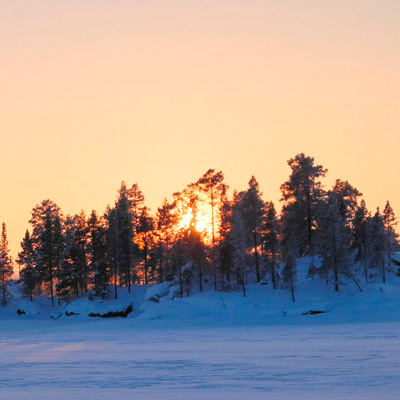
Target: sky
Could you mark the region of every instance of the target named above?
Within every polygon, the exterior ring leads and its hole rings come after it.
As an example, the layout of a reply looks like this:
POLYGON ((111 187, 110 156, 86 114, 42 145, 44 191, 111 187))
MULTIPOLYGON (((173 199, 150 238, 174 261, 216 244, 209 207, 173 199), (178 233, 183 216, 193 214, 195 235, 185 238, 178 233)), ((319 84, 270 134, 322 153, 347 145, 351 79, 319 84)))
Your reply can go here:
POLYGON ((244 190, 252 174, 259 181, 265 200, 280 201, 280 186, 289 176, 288 159, 303 151, 329 170, 325 183, 329 188, 336 178, 347 180, 362 192, 371 211, 390 200, 395 212, 400 213, 400 22, 400 2, 395 0, 276 1, 264 0, 112 0, 68 0, 16 1, 0 0, 0 149, 1 171, 0 221, 6 221, 12 253, 16 255, 33 207, 44 199, 50 198, 60 206, 65 214, 95 209, 102 213, 107 204, 113 204, 120 182, 137 183, 146 196, 146 203, 154 211, 165 198, 196 180, 209 168, 222 169, 229 187, 244 190))

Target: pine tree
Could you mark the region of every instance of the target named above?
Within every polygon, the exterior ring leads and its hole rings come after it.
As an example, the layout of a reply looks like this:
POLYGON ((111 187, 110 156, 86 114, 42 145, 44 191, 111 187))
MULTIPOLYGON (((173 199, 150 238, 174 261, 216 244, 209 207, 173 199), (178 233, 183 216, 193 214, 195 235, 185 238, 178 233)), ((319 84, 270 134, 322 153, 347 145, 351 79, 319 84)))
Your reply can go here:
POLYGON ((63 245, 62 224, 63 224, 61 210, 55 203, 49 200, 45 200, 40 204, 35 206, 32 212, 30 222, 32 226, 32 233, 31 237, 32 241, 35 261, 38 274, 39 282, 46 285, 54 307, 54 287, 56 280, 56 276, 60 269, 61 254, 63 245))
POLYGON ((155 227, 154 233, 155 237, 155 248, 153 254, 155 264, 158 265, 158 279, 161 284, 165 280, 169 280, 173 279, 172 262, 171 252, 173 243, 174 229, 177 222, 177 218, 174 212, 176 202, 170 203, 165 199, 161 207, 157 211, 154 225, 155 227))
POLYGON ((271 279, 274 291, 277 287, 277 282, 276 269, 278 262, 279 251, 280 243, 279 236, 280 234, 279 223, 273 202, 266 203, 266 209, 265 218, 263 226, 263 234, 262 234, 264 245, 265 252, 267 256, 270 267, 271 275, 271 279))
POLYGON ((322 267, 317 271, 326 278, 333 274, 335 291, 339 293, 339 283, 340 275, 347 275, 351 276, 350 266, 352 262, 350 248, 349 233, 346 220, 347 213, 343 213, 342 204, 343 197, 335 191, 329 191, 321 223, 322 238, 320 246, 323 258, 322 263, 322 267))
POLYGON ((98 296, 105 299, 110 293, 107 287, 109 280, 109 271, 106 256, 106 228, 103 221, 98 217, 96 212, 93 210, 90 217, 87 222, 88 238, 87 249, 89 269, 92 277, 93 275, 94 292, 95 296, 98 296))
POLYGON ((371 266, 381 271, 382 283, 386 283, 386 271, 385 260, 387 253, 386 240, 386 236, 384 224, 384 220, 380 212, 379 207, 374 215, 370 220, 369 225, 370 246, 371 250, 371 266))
POLYGON ((130 198, 130 194, 128 190, 125 182, 122 182, 118 194, 119 192, 118 198, 115 204, 116 219, 117 227, 116 232, 117 236, 116 241, 117 247, 116 258, 116 262, 118 266, 118 271, 120 275, 119 279, 121 284, 126 283, 130 293, 132 280, 132 270, 134 254, 134 241, 133 243, 134 233, 133 216, 131 212, 132 208, 132 203, 130 198))
POLYGON ((30 300, 33 301, 33 295, 38 283, 38 279, 37 272, 35 268, 35 262, 32 239, 28 230, 27 229, 25 235, 21 243, 21 251, 19 252, 17 262, 22 267, 20 271, 20 277, 24 294, 30 297, 30 300))
POLYGON ((237 281, 242 287, 243 292, 243 296, 246 297, 246 275, 248 268, 248 258, 247 254, 248 242, 248 233, 243 216, 243 215, 237 207, 233 212, 233 222, 231 238, 234 250, 233 257, 233 264, 236 270, 237 276, 237 281))
POLYGON ((144 271, 144 278, 145 284, 148 284, 150 280, 149 273, 149 267, 148 263, 150 250, 152 249, 153 238, 152 237, 152 231, 154 227, 154 223, 152 218, 147 207, 143 207, 143 208, 139 217, 137 235, 136 233, 135 241, 139 246, 141 253, 143 261, 144 271))
POLYGON ((205 247, 202 240, 202 233, 197 230, 197 209, 196 202, 192 200, 191 209, 191 213, 192 217, 189 226, 186 230, 185 235, 186 240, 185 240, 187 249, 188 249, 189 256, 194 266, 194 269, 197 269, 198 273, 199 283, 199 291, 202 292, 203 290, 203 267, 205 263, 206 258, 205 251, 205 247))
POLYGON ((386 244, 387 257, 388 267, 391 268, 391 262, 393 254, 399 249, 398 235, 395 229, 397 224, 397 220, 395 216, 394 212, 388 200, 383 211, 383 219, 385 231, 386 241, 385 246, 386 244))
POLYGON ((352 249, 356 251, 356 255, 355 260, 361 262, 363 266, 364 270, 365 283, 368 284, 368 280, 370 256, 369 240, 368 221, 370 216, 368 211, 364 200, 362 200, 360 204, 357 208, 354 214, 353 220, 351 224, 351 243, 352 249))
POLYGON ((227 287, 231 280, 231 267, 233 264, 234 247, 232 241, 233 217, 233 209, 232 202, 227 199, 225 199, 221 207, 221 220, 219 232, 219 243, 218 247, 219 253, 219 261, 222 278, 227 280, 223 282, 223 287, 227 287))
POLYGON ((118 218, 116 209, 114 208, 107 207, 105 215, 105 220, 107 221, 106 238, 106 259, 109 266, 110 274, 112 279, 112 283, 114 287, 114 298, 117 299, 118 297, 118 280, 119 272, 118 255, 119 239, 118 218))
POLYGON ((285 263, 282 272, 282 277, 283 287, 290 290, 292 301, 295 302, 295 291, 297 279, 297 272, 296 259, 297 245, 298 240, 292 232, 292 236, 288 236, 283 251, 285 263))
POLYGON ((7 282, 11 279, 13 272, 13 262, 9 252, 6 224, 3 221, 2 228, 0 240, 0 289, 2 293, 2 304, 5 306, 7 302, 7 282))
POLYGON ((211 261, 214 277, 214 290, 217 290, 217 269, 215 253, 216 243, 216 238, 215 234, 218 230, 218 223, 219 218, 216 215, 220 208, 226 195, 227 187, 224 183, 224 176, 221 170, 217 172, 213 169, 209 169, 193 186, 197 187, 201 191, 207 194, 209 200, 209 204, 211 208, 211 233, 212 237, 211 248, 211 261))
POLYGON ((281 215, 282 227, 282 238, 284 243, 296 237, 297 243, 291 245, 296 252, 295 257, 314 253, 314 235, 318 225, 319 208, 324 198, 324 192, 321 183, 319 179, 325 176, 327 171, 322 166, 314 164, 314 158, 308 157, 302 153, 287 161, 292 171, 288 181, 284 183, 281 187, 283 206, 281 215))
POLYGON ((260 263, 259 246, 261 242, 261 235, 263 220, 265 213, 265 204, 261 198, 262 194, 260 191, 258 182, 253 175, 249 182, 249 186, 246 192, 241 192, 241 203, 243 216, 246 228, 250 235, 255 259, 256 277, 257 282, 260 282, 261 277, 260 272, 260 263))
POLYGON ((58 282, 56 286, 57 294, 58 298, 64 300, 68 300, 73 297, 77 297, 82 293, 88 291, 89 275, 88 266, 86 256, 86 238, 87 232, 85 215, 82 211, 80 214, 73 217, 67 216, 65 223, 65 228, 64 251, 60 268, 58 275, 58 282))

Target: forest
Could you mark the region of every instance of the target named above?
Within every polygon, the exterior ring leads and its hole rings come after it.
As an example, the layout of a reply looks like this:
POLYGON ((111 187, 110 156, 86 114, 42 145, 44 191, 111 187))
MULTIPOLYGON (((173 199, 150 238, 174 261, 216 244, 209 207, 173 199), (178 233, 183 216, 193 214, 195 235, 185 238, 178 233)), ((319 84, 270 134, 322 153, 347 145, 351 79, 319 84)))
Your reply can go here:
POLYGON ((239 290, 246 296, 246 285, 253 283, 271 284, 271 288, 288 290, 294 302, 296 298, 296 260, 307 255, 311 260, 308 272, 310 279, 321 278, 338 293, 344 279, 352 281, 360 290, 370 282, 379 280, 385 284, 387 273, 396 273, 397 263, 392 256, 399 248, 396 217, 388 200, 382 210, 369 211, 361 193, 347 181, 337 180, 331 189, 326 189, 322 182, 328 170, 315 163, 314 159, 302 153, 287 161, 291 171, 288 180, 281 185, 280 214, 272 201, 263 200, 259 184, 254 176, 249 180, 247 190, 234 192, 229 196, 223 172, 210 169, 195 182, 190 184, 167 200, 152 214, 145 204, 145 197, 136 183, 130 186, 122 182, 114 205, 108 206, 101 216, 94 210, 89 214, 63 215, 62 211, 52 200, 44 200, 33 208, 29 222, 30 226, 21 242, 21 249, 15 262, 11 258, 8 246, 6 226, 3 222, 0 244, 0 287, 2 304, 7 302, 7 283, 13 278, 14 264, 19 265, 19 279, 25 295, 32 300, 39 295, 49 296, 53 305, 69 301, 81 295, 118 298, 119 288, 126 287, 130 292, 133 285, 151 284, 174 281, 179 288, 178 296, 182 297, 206 290, 224 291, 239 290))

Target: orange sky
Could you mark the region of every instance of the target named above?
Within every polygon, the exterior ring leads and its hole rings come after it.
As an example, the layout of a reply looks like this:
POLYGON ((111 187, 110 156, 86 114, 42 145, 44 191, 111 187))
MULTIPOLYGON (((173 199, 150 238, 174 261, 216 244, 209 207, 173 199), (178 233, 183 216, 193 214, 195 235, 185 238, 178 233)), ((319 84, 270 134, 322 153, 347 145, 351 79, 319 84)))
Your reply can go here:
POLYGON ((13 254, 17 251, 33 206, 45 198, 53 199, 67 214, 94 208, 102 213, 107 203, 113 202, 121 180, 138 183, 153 211, 168 196, 195 180, 209 168, 222 169, 231 188, 244 189, 252 173, 259 180, 266 199, 279 200, 279 186, 290 173, 285 161, 299 152, 305 152, 329 169, 327 184, 338 178, 347 179, 362 192, 371 209, 389 200, 400 215, 399 165, 400 161, 400 5, 397 1, 347 0, 270 1, 266 0, 145 0, 70 0, 14 1, 0 0, 0 97, 1 173, 0 220, 7 222, 13 254))

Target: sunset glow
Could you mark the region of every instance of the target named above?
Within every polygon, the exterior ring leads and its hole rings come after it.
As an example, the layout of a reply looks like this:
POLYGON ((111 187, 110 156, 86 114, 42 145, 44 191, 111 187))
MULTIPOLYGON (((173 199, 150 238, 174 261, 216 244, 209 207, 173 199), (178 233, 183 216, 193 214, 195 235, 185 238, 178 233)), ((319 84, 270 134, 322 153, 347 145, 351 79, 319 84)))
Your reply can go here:
MULTIPOLYGON (((206 212, 204 211, 197 214, 197 222, 194 228, 200 233, 205 233, 207 238, 211 237, 212 231, 212 225, 211 216, 206 212)), ((184 214, 179 222, 178 229, 187 229, 190 225, 193 218, 192 212, 187 212, 189 213, 184 214)))
MULTIPOLYGON (((332 2, 312 0, 300 4, 281 1, 163 1, 129 2, 125 0, 72 2, 70 1, 2 1, 1 27, 3 39, 0 44, 3 61, 0 66, 0 127, 3 171, 1 181, 4 196, 0 196, 0 221, 7 222, 11 251, 16 256, 33 207, 44 199, 50 198, 58 204, 66 215, 96 209, 101 213, 113 201, 121 180, 138 183, 153 213, 164 199, 199 177, 208 167, 223 170, 230 187, 243 190, 252 174, 258 178, 265 200, 273 200, 279 208, 280 185, 289 175, 286 160, 299 152, 310 154, 330 169, 325 182, 329 187, 337 177, 348 180, 363 193, 369 209, 373 210, 389 199, 396 212, 400 214, 400 200, 398 156, 400 124, 400 23, 400 5, 396 2, 336 1, 332 2)), ((199 230, 206 226, 207 217, 202 215, 199 230)))

